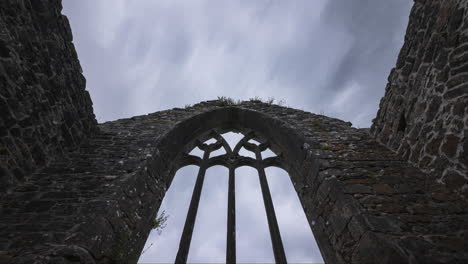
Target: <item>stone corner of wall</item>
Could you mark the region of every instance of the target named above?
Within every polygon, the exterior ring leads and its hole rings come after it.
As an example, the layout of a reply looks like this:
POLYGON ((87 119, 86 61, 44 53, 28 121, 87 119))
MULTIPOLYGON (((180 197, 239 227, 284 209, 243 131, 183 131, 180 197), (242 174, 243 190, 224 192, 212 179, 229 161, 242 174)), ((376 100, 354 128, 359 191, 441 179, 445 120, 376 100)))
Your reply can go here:
POLYGON ((37 0, 32 1, 1 1, 0 27, 3 31, 0 35, 0 81, 6 85, 0 91, 0 107, 2 114, 0 134, 0 143, 2 154, 0 158, 0 169, 2 173, 0 179, 0 190, 22 182, 35 170, 47 164, 51 159, 77 147, 85 139, 98 131, 97 123, 93 110, 91 98, 85 88, 86 84, 73 42, 71 29, 67 18, 61 14, 62 5, 60 0, 37 0))
POLYGON ((455 189, 460 188, 468 181, 466 174, 468 170, 468 129, 468 80, 467 76, 468 66, 468 18, 467 11, 468 0, 451 0, 449 1, 416 1, 411 13, 404 44, 400 52, 396 67, 391 71, 384 96, 381 100, 379 109, 370 130, 371 135, 379 142, 396 152, 420 169, 434 176, 438 182, 452 185, 455 189), (459 187, 449 183, 457 180, 459 187))

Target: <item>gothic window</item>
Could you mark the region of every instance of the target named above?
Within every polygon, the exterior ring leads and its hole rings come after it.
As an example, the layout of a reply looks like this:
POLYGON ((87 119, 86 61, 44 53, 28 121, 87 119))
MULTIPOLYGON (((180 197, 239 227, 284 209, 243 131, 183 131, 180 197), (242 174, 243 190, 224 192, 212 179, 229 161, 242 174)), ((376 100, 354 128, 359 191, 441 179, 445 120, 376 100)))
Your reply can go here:
POLYGON ((177 200, 179 210, 170 215, 173 233, 164 242, 163 237, 156 239, 157 234, 151 233, 144 248, 139 263, 158 261, 160 254, 172 255, 176 263, 195 262, 219 262, 224 260, 228 263, 267 262, 286 263, 288 259, 298 262, 297 256, 305 256, 308 252, 292 252, 297 249, 298 235, 307 237, 305 241, 316 248, 316 259, 321 259, 303 210, 287 173, 281 169, 273 170, 272 166, 281 168, 281 154, 269 141, 253 131, 229 132, 213 129, 187 146, 187 151, 180 154, 175 164, 181 168, 172 182, 161 207, 164 208, 166 203, 177 200), (283 204, 281 197, 287 193, 295 198, 283 204), (206 190, 217 189, 216 194, 206 195, 206 190), (257 244, 269 245, 266 248, 255 250, 257 244), (251 225, 260 226, 253 232, 246 227, 251 225), (175 185, 184 187, 174 192, 175 185), (193 252, 203 252, 202 258, 193 252), (293 232, 280 232, 280 230, 293 230, 293 232), (252 208, 263 208, 253 212, 252 208), (307 231, 301 230, 301 224, 307 231), (258 251, 265 251, 263 255, 258 251), (251 255, 257 252, 257 256, 251 255))

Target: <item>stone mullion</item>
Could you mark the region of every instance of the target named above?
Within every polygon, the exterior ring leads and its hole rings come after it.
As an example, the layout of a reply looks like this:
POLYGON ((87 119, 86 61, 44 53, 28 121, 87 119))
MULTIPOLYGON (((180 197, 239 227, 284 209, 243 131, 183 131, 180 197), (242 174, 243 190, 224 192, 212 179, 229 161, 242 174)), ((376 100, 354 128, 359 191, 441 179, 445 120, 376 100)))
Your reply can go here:
POLYGON ((273 250, 276 263, 287 263, 287 261, 281 237, 271 196, 264 168, 260 151, 258 149, 255 152, 258 163, 257 169, 258 171, 262 194, 265 208, 268 222, 270 234, 273 250))
POLYGON ((205 173, 207 168, 210 151, 205 151, 194 188, 189 208, 182 235, 180 240, 179 247, 175 261, 175 263, 186 263, 190 247, 194 227, 200 199, 205 176, 205 173))
POLYGON ((235 233, 236 228, 235 201, 235 168, 230 166, 229 170, 229 174, 228 205, 227 228, 227 240, 226 259, 226 263, 236 263, 236 231, 235 233))

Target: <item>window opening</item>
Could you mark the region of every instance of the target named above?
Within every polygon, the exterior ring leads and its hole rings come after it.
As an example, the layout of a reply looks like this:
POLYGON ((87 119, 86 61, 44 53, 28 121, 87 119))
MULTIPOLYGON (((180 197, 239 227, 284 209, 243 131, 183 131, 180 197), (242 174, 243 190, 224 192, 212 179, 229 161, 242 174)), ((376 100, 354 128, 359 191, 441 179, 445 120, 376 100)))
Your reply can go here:
POLYGON ((242 147, 239 152, 240 157, 241 156, 248 157, 255 159, 256 157, 254 152, 246 150, 244 147, 242 147))
POLYGON ((197 147, 196 147, 188 154, 191 155, 202 158, 203 156, 204 151, 201 150, 197 147))
MULTIPOLYGON (((180 154, 174 164, 189 165, 196 165, 197 171, 191 171, 191 178, 178 176, 174 178, 173 186, 181 181, 192 188, 188 199, 184 196, 175 199, 185 199, 185 206, 173 205, 180 210, 186 209, 185 218, 175 211, 173 214, 178 216, 178 233, 165 229, 163 234, 179 236, 178 247, 173 242, 167 243, 166 238, 150 235, 139 263, 143 263, 148 259, 166 262, 174 261, 178 263, 193 262, 222 262, 221 256, 225 254, 225 261, 229 263, 244 262, 270 262, 287 263, 285 250, 275 207, 281 211, 280 221, 283 232, 309 235, 309 239, 304 241, 313 248, 320 258, 312 233, 307 223, 306 217, 286 171, 280 170, 285 176, 277 176, 277 172, 273 171, 271 176, 267 177, 266 168, 273 166, 283 167, 282 157, 271 151, 269 142, 252 131, 220 133, 217 129, 200 136, 204 142, 197 138, 191 144, 191 150, 180 154), (164 252, 156 258, 152 257, 159 247, 164 252), (302 220, 287 218, 292 215, 302 217, 302 220), (289 195, 288 201, 283 201, 285 192, 289 195), (213 232, 213 226, 221 227, 218 231, 213 232), (151 241, 156 237, 164 243, 151 241), (150 251, 152 244, 160 245, 150 251), (292 225, 301 222, 301 227, 292 225), (252 232, 261 232, 255 236, 252 232), (273 187, 268 186, 270 180, 273 187), (254 230, 248 230, 251 225, 254 230), (214 256, 210 260, 207 256, 214 256), (213 171, 215 176, 211 176, 213 171)), ((320 259, 295 248, 294 243, 303 238, 290 234, 284 235, 287 239, 288 257, 297 262, 320 259)), ((162 203, 161 209, 168 207, 171 202, 171 190, 164 197, 170 201, 162 203)))
POLYGON ((216 157, 219 156, 226 154, 226 153, 225 149, 221 147, 221 148, 218 149, 210 153, 210 158, 216 157))
POLYGON ((288 261, 292 263, 324 263, 303 209, 296 191, 287 172, 282 169, 274 167, 266 168, 266 173, 269 185, 272 195, 273 202, 277 215, 278 223, 281 233, 283 243, 288 261))
POLYGON ((228 188, 228 169, 221 166, 215 166, 208 169, 205 176, 205 180, 201 196, 200 203, 196 217, 192 240, 188 256, 188 263, 221 263, 225 261, 226 255, 227 210, 228 194, 226 191, 228 188))
POLYGON ((192 193, 199 167, 191 165, 179 169, 174 177, 170 187, 167 191, 159 209, 159 213, 164 211, 168 217, 164 229, 159 233, 154 230, 151 231, 139 259, 138 263, 155 263, 155 261, 162 263, 169 263, 174 261, 177 251, 184 224, 192 193), (160 242, 164 240, 164 244, 160 242))
POLYGON ((274 152, 269 149, 267 149, 261 153, 262 157, 262 159, 270 158, 271 157, 275 157, 277 156, 274 152))
POLYGON ((247 142, 258 146, 259 144, 260 146, 260 142, 257 141, 253 139, 251 139, 247 142))
POLYGON ((231 132, 224 133, 223 132, 222 137, 226 140, 229 145, 232 151, 234 149, 236 145, 244 136, 243 134, 238 132, 234 132, 230 131, 231 132))
POLYGON ((274 263, 275 261, 269 231, 267 217, 262 196, 258 173, 254 168, 248 167, 241 167, 236 170, 236 243, 236 258, 238 263, 274 263))
POLYGON ((216 143, 218 141, 216 139, 212 138, 211 138, 207 140, 203 143, 208 145, 216 143))

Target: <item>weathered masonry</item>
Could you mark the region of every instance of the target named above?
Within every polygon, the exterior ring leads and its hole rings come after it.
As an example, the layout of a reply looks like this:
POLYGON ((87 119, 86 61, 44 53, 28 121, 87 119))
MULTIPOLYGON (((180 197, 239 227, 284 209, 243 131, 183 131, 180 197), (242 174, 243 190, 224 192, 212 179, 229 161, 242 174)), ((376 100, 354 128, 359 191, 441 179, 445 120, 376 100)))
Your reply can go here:
POLYGON ((467 1, 448 0, 450 1, 415 1, 404 44, 397 61, 397 65, 390 74, 385 96, 381 100, 380 108, 371 130, 376 139, 401 155, 411 163, 428 173, 438 182, 443 182, 447 188, 466 197, 468 189, 466 185, 468 162, 468 129, 467 125, 468 87, 468 40, 467 1))
MULTIPOLYGON (((183 156, 199 139, 227 130, 250 132, 268 143, 279 155, 278 159, 263 160, 286 169, 293 182, 324 259, 328 263, 468 263, 468 163, 468 58, 468 0, 418 0, 414 3, 404 44, 395 69, 391 72, 385 96, 371 130, 353 128, 347 122, 290 108, 256 102, 244 102, 233 106, 221 101, 202 102, 190 108, 169 110, 100 124, 96 123, 81 71, 72 42, 71 31, 66 18, 61 13, 61 2, 57 0, 1 0, 0 8, 0 263, 135 263, 138 259, 156 213, 175 172, 182 164, 204 162, 183 156)), ((255 163, 250 161, 218 159, 228 167, 237 162, 255 163)))

